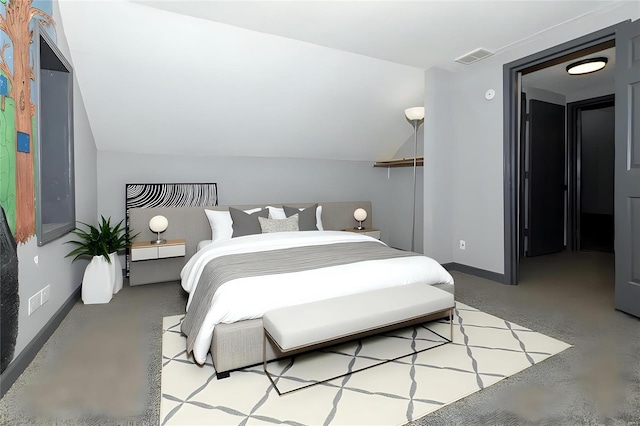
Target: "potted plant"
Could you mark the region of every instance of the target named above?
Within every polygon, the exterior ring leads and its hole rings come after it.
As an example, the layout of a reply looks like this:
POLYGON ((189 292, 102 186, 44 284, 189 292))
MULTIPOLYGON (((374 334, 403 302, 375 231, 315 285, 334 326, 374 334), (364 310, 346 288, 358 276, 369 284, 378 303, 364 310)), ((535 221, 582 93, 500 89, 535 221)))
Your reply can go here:
POLYGON ((121 220, 117 225, 112 225, 110 220, 101 216, 101 222, 98 227, 81 222, 87 229, 77 229, 72 232, 80 239, 67 242, 78 246, 66 256, 75 256, 73 261, 83 257, 92 257, 85 271, 82 284, 82 299, 85 304, 108 303, 111 299, 113 294, 122 288, 122 273, 117 251, 127 247, 127 236, 121 220))
POLYGON ((122 226, 123 220, 113 227, 110 224, 110 218, 105 221, 102 217, 101 232, 103 233, 112 266, 114 281, 113 295, 122 289, 123 281, 122 267, 119 259, 118 252, 127 248, 128 246, 128 239, 125 228, 122 226))

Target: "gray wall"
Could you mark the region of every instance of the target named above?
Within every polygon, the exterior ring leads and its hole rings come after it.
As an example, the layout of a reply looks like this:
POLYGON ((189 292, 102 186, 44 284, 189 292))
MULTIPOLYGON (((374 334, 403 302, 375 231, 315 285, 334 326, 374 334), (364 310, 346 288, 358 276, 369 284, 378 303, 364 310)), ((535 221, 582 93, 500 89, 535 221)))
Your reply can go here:
MULTIPOLYGON (((19 271, 19 294, 20 298, 19 325, 15 356, 19 354, 36 336, 64 303, 80 285, 87 261, 80 261, 72 264, 70 259, 64 257, 70 250, 70 246, 65 244, 73 235, 69 234, 41 247, 37 247, 37 240, 35 236, 26 243, 18 245, 19 271), (28 299, 47 285, 51 285, 50 300, 32 314, 28 316, 28 299), (38 259, 38 265, 33 261, 36 255, 38 259)), ((85 222, 95 222, 97 198, 96 192, 97 180, 95 171, 96 161, 96 149, 80 90, 74 77, 74 129, 76 188, 76 219, 85 222)), ((67 59, 70 57, 58 9, 58 3, 53 1, 53 17, 56 23, 57 44, 67 59)))
MULTIPOLYGON (((504 273, 503 144, 503 68, 505 64, 626 20, 639 18, 640 10, 636 2, 629 2, 619 6, 549 30, 524 43, 517 43, 496 55, 467 66, 460 65, 454 74, 436 70, 427 70, 425 91, 427 146, 426 153, 434 143, 439 151, 436 161, 452 159, 448 170, 442 165, 426 166, 425 182, 443 186, 425 189, 425 241, 431 244, 429 239, 441 224, 446 229, 450 224, 451 230, 434 239, 443 244, 443 252, 435 257, 446 262, 447 246, 452 246, 451 261, 498 273, 504 273), (448 91, 448 99, 442 104, 434 104, 432 99, 438 96, 437 91, 448 91), (484 95, 487 89, 494 89, 497 95, 491 100, 485 100, 484 95), (460 250, 458 244, 459 239, 466 240, 466 250, 460 250), (451 191, 451 201, 442 197, 448 187, 451 191), (436 128, 448 130, 438 135, 436 128)), ((429 247, 425 253, 437 252, 429 247)))
POLYGON ((438 69, 431 69, 425 72, 425 87, 430 88, 426 91, 425 108, 425 122, 423 127, 425 164, 423 180, 424 188, 423 215, 424 227, 424 253, 442 263, 448 263, 453 261, 453 242, 452 235, 453 213, 452 209, 453 181, 453 175, 458 172, 458 168, 454 166, 453 146, 456 136, 458 125, 449 126, 449 122, 443 122, 440 116, 445 111, 451 111, 456 101, 456 93, 452 73, 438 69))
MULTIPOLYGON (((385 208, 389 212, 386 216, 389 220, 387 225, 391 231, 390 238, 387 242, 390 246, 410 250, 411 242, 412 216, 411 211, 413 204, 413 167, 399 167, 397 168, 380 168, 379 172, 385 175, 387 182, 387 191, 385 195, 387 200, 385 208)), ((416 192, 415 237, 415 244, 414 251, 423 253, 423 233, 424 167, 416 167, 416 192)), ((391 158, 412 158, 414 154, 414 138, 412 130, 411 136, 391 158)), ((424 153, 424 126, 420 126, 417 133, 417 155, 421 157, 424 153)), ((407 122, 407 126, 412 129, 412 125, 407 122)))
MULTIPOLYGON (((125 183, 138 183, 218 182, 219 203, 223 205, 286 202, 345 201, 371 200, 373 210, 373 226, 380 228, 382 240, 400 245, 405 236, 403 226, 396 226, 397 222, 409 217, 407 230, 410 234, 410 208, 403 209, 398 206, 411 206, 410 193, 396 192, 398 181, 387 178, 387 170, 373 167, 372 162, 273 158, 182 156, 171 156, 98 151, 98 214, 120 221, 124 216, 125 183), (388 197, 393 193, 393 201, 388 197)), ((405 245, 410 245, 410 236, 405 245)))
MULTIPOLYGON (((538 100, 546 102, 560 105, 565 106, 567 102, 564 95, 547 90, 538 88, 528 87, 523 87, 523 92, 527 94, 527 100, 538 100)), ((529 108, 529 104, 527 104, 527 108, 529 108)))

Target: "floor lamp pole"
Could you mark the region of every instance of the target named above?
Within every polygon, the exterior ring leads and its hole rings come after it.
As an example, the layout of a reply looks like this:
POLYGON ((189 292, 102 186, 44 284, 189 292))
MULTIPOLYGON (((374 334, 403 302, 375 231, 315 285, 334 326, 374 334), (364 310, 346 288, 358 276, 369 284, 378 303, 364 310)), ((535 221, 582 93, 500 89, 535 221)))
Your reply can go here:
POLYGON ((412 220, 411 243, 411 252, 415 251, 415 238, 416 206, 417 173, 417 149, 418 141, 417 134, 419 126, 424 122, 424 107, 413 107, 405 109, 405 116, 408 122, 413 126, 414 134, 414 145, 413 168, 413 197, 412 220))
POLYGON ((412 120, 412 124, 414 128, 414 145, 413 168, 413 197, 412 220, 411 247, 411 251, 413 252, 415 248, 415 222, 416 200, 416 193, 417 171, 417 132, 420 121, 418 120, 412 120))

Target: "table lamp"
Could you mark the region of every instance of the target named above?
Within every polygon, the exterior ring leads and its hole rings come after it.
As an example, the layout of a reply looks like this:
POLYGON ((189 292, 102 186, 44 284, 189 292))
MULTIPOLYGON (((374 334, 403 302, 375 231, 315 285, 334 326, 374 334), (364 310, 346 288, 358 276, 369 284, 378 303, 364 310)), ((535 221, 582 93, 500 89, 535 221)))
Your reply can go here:
POLYGON ((366 220, 367 216, 367 214, 366 210, 362 208, 359 208, 354 211, 354 216, 355 220, 359 222, 359 226, 354 229, 362 230, 365 228, 362 226, 362 222, 366 220))
POLYGON ((168 226, 168 222, 167 218, 161 215, 156 215, 150 219, 149 223, 149 227, 153 232, 157 233, 157 238, 155 241, 151 241, 152 244, 161 244, 166 243, 166 240, 161 238, 160 234, 166 230, 168 226))

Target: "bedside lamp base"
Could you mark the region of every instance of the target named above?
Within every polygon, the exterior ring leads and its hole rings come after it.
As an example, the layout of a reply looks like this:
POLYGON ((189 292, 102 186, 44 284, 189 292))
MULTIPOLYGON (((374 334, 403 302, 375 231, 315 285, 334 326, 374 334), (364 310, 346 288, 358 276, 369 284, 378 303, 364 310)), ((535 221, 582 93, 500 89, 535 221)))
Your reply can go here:
POLYGON ((151 244, 164 244, 167 242, 166 239, 161 238, 160 233, 161 232, 157 232, 157 239, 155 240, 150 241, 151 244))

